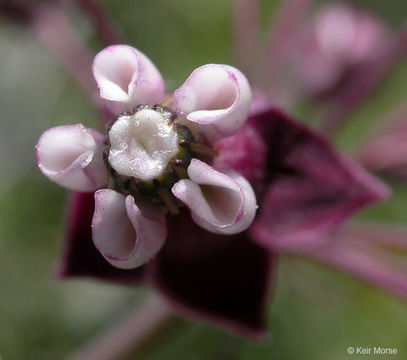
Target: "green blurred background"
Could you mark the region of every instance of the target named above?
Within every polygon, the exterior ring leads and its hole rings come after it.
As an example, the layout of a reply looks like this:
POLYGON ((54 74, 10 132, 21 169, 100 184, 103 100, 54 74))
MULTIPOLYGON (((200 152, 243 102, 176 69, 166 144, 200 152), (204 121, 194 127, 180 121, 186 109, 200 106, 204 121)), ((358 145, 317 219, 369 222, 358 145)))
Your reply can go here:
MULTIPOLYGON (((88 280, 73 280, 58 282, 53 279, 53 267, 59 254, 67 192, 42 176, 35 163, 34 147, 42 132, 52 126, 81 122, 97 128, 98 118, 87 96, 25 29, 1 20, 0 31, 0 235, 0 356, 1 360, 24 359, 54 360, 63 358, 124 316, 149 294, 148 289, 108 285, 88 280)), ((304 260, 282 256, 268 319, 270 336, 266 344, 258 344, 196 321, 179 318, 134 358, 141 359, 202 360, 206 359, 295 360, 327 360, 361 358, 375 358, 375 356, 347 355, 346 350, 349 346, 378 346, 398 348, 399 354, 388 357, 394 359, 407 359, 407 305, 378 290, 331 270, 304 260)), ((235 64, 232 27, 232 2, 224 0, 190 0, 106 1, 100 2, 114 18, 130 44, 145 52, 159 68, 171 90, 181 84, 194 68, 207 62, 235 64)), ((342 149, 350 150, 393 108, 407 98, 407 62, 403 62, 385 82, 353 116, 352 120, 335 140, 342 149)), ((407 205, 407 183, 386 180, 395 188, 392 200, 363 212, 359 217, 387 223, 406 223, 407 205)), ((385 19, 391 27, 397 27, 407 15, 407 2, 371 0, 361 3, 385 19)), ((96 52, 102 48, 82 14, 71 8, 70 17, 78 33, 96 52)), ((266 39, 266 31, 280 2, 262 0, 261 22, 262 38, 266 39)), ((303 106, 294 110, 297 116, 311 120, 316 111, 313 106, 303 106)))

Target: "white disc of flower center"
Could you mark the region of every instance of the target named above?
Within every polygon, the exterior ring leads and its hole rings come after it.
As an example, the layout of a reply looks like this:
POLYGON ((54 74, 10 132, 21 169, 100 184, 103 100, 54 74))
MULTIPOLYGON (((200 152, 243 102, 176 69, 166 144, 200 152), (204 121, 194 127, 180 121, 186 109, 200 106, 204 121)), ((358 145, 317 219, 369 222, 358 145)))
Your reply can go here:
POLYGON ((178 152, 178 137, 172 126, 168 124, 168 121, 161 113, 151 109, 142 109, 134 114, 119 117, 110 129, 109 136, 111 146, 109 154, 109 164, 121 175, 125 175, 134 177, 143 180, 149 180, 162 175, 169 162, 178 152))

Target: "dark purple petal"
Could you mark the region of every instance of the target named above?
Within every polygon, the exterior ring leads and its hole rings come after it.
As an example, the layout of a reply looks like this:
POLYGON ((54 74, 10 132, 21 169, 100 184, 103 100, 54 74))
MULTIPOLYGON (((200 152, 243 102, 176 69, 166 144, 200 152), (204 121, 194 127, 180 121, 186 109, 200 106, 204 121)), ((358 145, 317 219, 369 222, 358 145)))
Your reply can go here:
POLYGON ((42 7, 48 3, 57 2, 56 0, 0 0, 0 15, 6 16, 13 20, 22 25, 27 24, 31 21, 37 10, 42 7))
POLYGON ((336 152, 326 141, 305 126, 295 122, 279 111, 272 109, 254 117, 251 121, 257 123, 258 130, 268 145, 267 168, 265 174, 265 180, 269 185, 260 205, 258 218, 250 229, 251 236, 260 244, 270 248, 286 248, 316 241, 331 231, 354 212, 362 207, 386 197, 390 193, 386 186, 363 169, 349 158, 336 152))
POLYGON ((91 223, 94 211, 94 193, 84 193, 72 192, 70 197, 63 256, 57 270, 57 275, 62 278, 74 276, 79 276, 92 277, 114 282, 126 284, 135 284, 140 283, 143 278, 144 271, 143 267, 131 270, 121 270, 110 265, 103 257, 95 247, 92 241, 91 223))
POLYGON ((181 311, 196 317, 216 322, 260 340, 264 335, 265 312, 271 272, 272 258, 271 254, 249 240, 245 233, 229 236, 223 236, 207 232, 193 222, 188 211, 184 208, 180 215, 169 219, 168 239, 164 247, 150 267, 153 282, 161 293, 181 311))

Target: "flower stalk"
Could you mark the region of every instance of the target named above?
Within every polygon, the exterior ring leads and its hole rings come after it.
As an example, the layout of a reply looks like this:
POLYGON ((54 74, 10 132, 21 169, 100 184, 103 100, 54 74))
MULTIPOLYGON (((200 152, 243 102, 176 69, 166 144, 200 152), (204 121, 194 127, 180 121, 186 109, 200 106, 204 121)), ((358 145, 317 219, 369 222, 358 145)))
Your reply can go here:
POLYGON ((78 5, 91 22, 99 38, 106 46, 114 44, 121 43, 123 38, 122 34, 117 30, 117 28, 110 17, 108 17, 107 13, 101 7, 98 1, 94 0, 77 0, 78 5))
POLYGON ((239 66, 250 80, 253 75, 253 68, 256 50, 256 44, 258 28, 259 4, 257 0, 234 0, 234 35, 236 54, 236 59, 239 66))
MULTIPOLYGON (((293 49, 295 49, 295 44, 301 36, 303 19, 307 11, 312 0, 284 0, 278 12, 278 17, 272 23, 269 33, 268 43, 266 47, 266 56, 267 60, 266 65, 266 71, 262 72, 270 74, 266 78, 268 82, 267 89, 274 97, 279 92, 282 85, 279 77, 284 67, 288 57, 292 54, 293 49)), ((263 77, 265 75, 259 74, 263 77)))
POLYGON ((382 247, 398 250, 407 251, 407 227, 403 226, 378 224, 366 223, 353 223, 349 225, 345 228, 346 233, 352 236, 369 240, 370 242, 382 247))
POLYGON ((304 248, 301 250, 294 251, 298 254, 312 259, 361 279, 370 284, 378 287, 391 293, 405 301, 407 300, 407 268, 401 257, 384 250, 366 240, 350 235, 345 232, 345 234, 341 234, 339 238, 334 239, 322 245, 304 248))
POLYGON ((43 7, 36 11, 35 15, 32 22, 32 31, 41 44, 55 57, 62 66, 77 82, 82 88, 90 94, 92 98, 96 98, 97 91, 96 84, 92 76, 91 69, 93 57, 73 32, 72 28, 65 14, 62 10, 60 6, 57 4, 43 7))
POLYGON ((357 149, 354 155, 358 162, 367 169, 372 172, 389 174, 393 176, 406 179, 407 170, 407 163, 406 130, 407 108, 402 101, 403 104, 400 108, 394 111, 379 124, 373 132, 372 136, 357 149))
POLYGON ((173 318, 173 313, 170 308, 164 301, 157 297, 148 298, 146 302, 125 316, 120 322, 108 329, 106 333, 101 334, 83 348, 79 350, 68 358, 68 360, 111 360, 122 359, 127 356, 133 355, 154 338, 173 318))

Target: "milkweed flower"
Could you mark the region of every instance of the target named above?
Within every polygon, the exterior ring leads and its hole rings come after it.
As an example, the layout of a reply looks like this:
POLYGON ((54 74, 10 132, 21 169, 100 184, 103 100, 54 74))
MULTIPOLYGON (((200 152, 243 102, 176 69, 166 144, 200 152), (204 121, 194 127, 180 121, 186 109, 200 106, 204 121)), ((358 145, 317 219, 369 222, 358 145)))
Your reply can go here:
POLYGON ((230 66, 211 64, 196 69, 182 86, 174 92, 174 111, 157 104, 165 100, 164 83, 158 70, 144 54, 128 46, 121 45, 108 47, 95 57, 93 71, 102 99, 106 100, 111 108, 122 113, 110 123, 105 136, 80 124, 66 127, 62 126, 49 130, 42 135, 37 146, 38 164, 43 173, 58 184, 77 191, 96 191, 95 196, 96 207, 92 225, 94 243, 107 260, 118 267, 133 268, 142 265, 155 255, 164 243, 166 235, 165 212, 177 213, 182 203, 190 209, 193 220, 208 231, 224 234, 234 234, 246 230, 253 221, 257 206, 254 192, 247 180, 233 169, 212 166, 212 159, 217 152, 210 145, 215 141, 233 134, 242 127, 249 113, 251 94, 250 87, 245 77, 236 69, 230 66))
POLYGON ((259 106, 257 99, 251 103, 251 89, 244 75, 234 67, 214 64, 199 66, 173 94, 166 94, 163 79, 153 63, 140 51, 124 44, 105 48, 94 58, 93 71, 102 98, 116 117, 107 123, 104 135, 83 125, 61 126, 46 131, 39 140, 37 146, 38 165, 43 173, 53 181, 72 190, 63 261, 59 269, 59 276, 90 276, 121 283, 134 284, 148 281, 181 310, 218 322, 257 338, 264 334, 264 313, 275 257, 273 249, 279 246, 294 246, 318 242, 357 209, 387 196, 387 188, 350 159, 338 153, 322 138, 276 109, 259 106))

